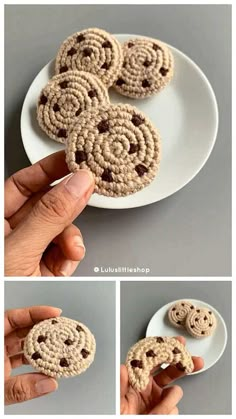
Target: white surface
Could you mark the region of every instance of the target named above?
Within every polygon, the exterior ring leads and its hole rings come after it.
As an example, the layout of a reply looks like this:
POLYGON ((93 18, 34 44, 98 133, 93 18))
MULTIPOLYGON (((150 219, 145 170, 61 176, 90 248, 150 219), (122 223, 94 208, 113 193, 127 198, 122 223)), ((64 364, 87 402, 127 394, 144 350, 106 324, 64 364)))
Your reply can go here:
POLYGON ((227 341, 227 330, 226 325, 221 315, 215 308, 204 302, 199 300, 188 298, 183 298, 180 300, 172 301, 161 308, 154 314, 149 323, 146 332, 146 336, 184 336, 186 339, 186 346, 192 355, 202 357, 204 360, 204 367, 199 371, 189 374, 190 375, 201 373, 214 365, 221 357, 225 349, 227 341), (194 338, 183 328, 177 328, 171 325, 168 319, 168 315, 167 314, 170 307, 178 301, 183 301, 183 300, 192 302, 194 306, 205 307, 212 310, 217 320, 217 326, 215 331, 211 336, 199 339, 194 338))
MULTIPOLYGON (((137 107, 148 115, 161 134, 162 150, 162 157, 158 175, 150 185, 137 193, 121 198, 111 198, 95 194, 90 198, 89 205, 104 208, 130 208, 142 206, 158 201, 174 193, 191 181, 205 164, 211 152, 215 142, 218 128, 218 111, 215 96, 210 83, 197 65, 179 50, 169 46, 174 56, 175 64, 175 76, 169 85, 157 95, 147 99, 137 100, 127 98, 118 94, 111 89, 109 93, 113 103, 129 103, 137 107)), ((40 71, 32 83, 26 95, 21 114, 21 131, 24 147, 31 164, 46 156, 65 147, 48 138, 37 124, 36 115, 36 103, 41 90, 52 76, 54 71, 54 59, 40 71)), ((139 37, 135 35, 115 35, 119 41, 123 42, 132 37, 139 37)))

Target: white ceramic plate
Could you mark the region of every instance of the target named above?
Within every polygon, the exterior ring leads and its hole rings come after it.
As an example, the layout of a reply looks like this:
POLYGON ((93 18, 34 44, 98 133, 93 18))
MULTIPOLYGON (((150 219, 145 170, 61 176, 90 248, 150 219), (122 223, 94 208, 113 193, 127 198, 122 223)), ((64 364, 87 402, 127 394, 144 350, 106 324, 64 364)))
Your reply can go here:
MULTIPOLYGON (((89 202, 91 206, 116 209, 137 207, 147 205, 169 196, 180 189, 193 179, 207 161, 215 142, 218 128, 218 114, 217 105, 214 93, 210 84, 206 77, 196 64, 176 48, 169 46, 174 56, 175 64, 175 75, 170 84, 158 94, 148 99, 137 100, 127 98, 116 93, 112 89, 109 91, 112 103, 130 103, 146 113, 160 132, 162 140, 162 158, 159 173, 149 186, 134 194, 126 197, 114 198, 93 194, 89 202)), ((30 161, 34 163, 42 158, 59 150, 63 149, 63 145, 55 142, 47 137, 37 124, 36 115, 36 103, 41 90, 54 74, 54 59, 40 71, 32 83, 26 95, 21 114, 21 133, 25 150, 30 161)), ((123 42, 130 38, 137 37, 137 35, 115 35, 119 41, 123 42)))
POLYGON ((186 346, 192 355, 201 356, 204 360, 204 367, 202 370, 192 373, 191 375, 200 373, 212 367, 221 357, 225 349, 227 341, 227 329, 224 320, 218 311, 213 307, 202 301, 189 298, 183 298, 183 299, 170 302, 161 308, 154 314, 149 323, 146 332, 146 336, 184 336, 186 339, 186 346), (178 301, 182 301, 187 300, 193 303, 194 306, 205 307, 211 309, 215 315, 217 320, 217 327, 215 331, 211 336, 200 339, 196 339, 189 335, 185 329, 176 328, 169 322, 167 314, 170 307, 178 301))

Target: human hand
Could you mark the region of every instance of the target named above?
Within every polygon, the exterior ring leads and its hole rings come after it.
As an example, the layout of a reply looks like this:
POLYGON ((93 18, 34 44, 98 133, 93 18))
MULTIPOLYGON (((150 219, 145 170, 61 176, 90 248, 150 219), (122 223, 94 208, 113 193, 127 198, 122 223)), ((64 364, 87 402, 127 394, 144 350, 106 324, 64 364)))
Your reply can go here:
MULTIPOLYGON (((130 414, 134 415, 141 414, 178 415, 178 409, 177 405, 183 396, 183 392, 180 386, 175 385, 169 386, 171 384, 177 379, 185 375, 185 373, 180 371, 174 366, 170 366, 160 372, 155 376, 151 377, 148 386, 144 391, 140 392, 134 389, 129 385, 127 369, 125 365, 121 365, 120 374, 120 414, 130 414)), ((197 371, 203 368, 204 363, 202 358, 198 357, 193 357, 194 367, 194 371, 197 371)), ((186 343, 183 337, 176 338, 184 344, 186 343)))
POLYGON ((62 310, 57 308, 46 306, 36 306, 24 308, 5 311, 4 324, 4 382, 5 404, 8 405, 25 401, 47 394, 56 390, 58 386, 57 381, 40 373, 29 373, 15 376, 11 376, 12 369, 17 368, 28 363, 23 354, 23 349, 24 339, 34 324, 46 319, 60 316, 62 310))
POLYGON ((51 183, 69 174, 65 159, 65 152, 61 151, 51 155, 31 166, 21 170, 10 177, 5 183, 5 276, 70 276, 84 256, 85 250, 82 236, 79 230, 72 222, 84 209, 94 189, 94 180, 92 175, 89 171, 81 170, 62 181, 54 187, 50 187, 51 183))

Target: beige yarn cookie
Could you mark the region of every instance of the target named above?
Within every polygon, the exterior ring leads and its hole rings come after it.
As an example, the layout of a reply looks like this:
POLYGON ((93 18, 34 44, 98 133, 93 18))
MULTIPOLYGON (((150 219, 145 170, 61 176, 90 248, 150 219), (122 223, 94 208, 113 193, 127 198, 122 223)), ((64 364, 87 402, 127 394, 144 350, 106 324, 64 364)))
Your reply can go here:
POLYGON ((63 43, 60 48, 56 58, 55 70, 57 74, 65 72, 69 70, 83 70, 96 75, 107 87, 111 86, 117 78, 123 63, 123 57, 122 48, 119 42, 109 33, 101 29, 93 28, 89 28, 75 33, 67 38, 63 43))
POLYGON ((196 338, 203 338, 212 335, 217 325, 217 321, 215 316, 213 312, 210 310, 206 308, 199 308, 197 307, 188 314, 187 316, 185 325, 186 329, 190 335, 196 338))
POLYGON ((99 108, 83 112, 80 116, 78 122, 71 131, 66 146, 66 161, 70 171, 74 172, 80 169, 90 169, 95 178, 95 192, 104 195, 112 197, 126 196, 140 190, 149 184, 153 180, 156 175, 160 159, 160 138, 159 134, 150 121, 143 113, 136 108, 129 105, 118 104, 120 105, 103 106, 99 108))
POLYGON ((42 91, 39 98, 37 108, 37 116, 38 122, 43 131, 52 139, 61 143, 66 143, 69 127, 74 124, 81 112, 92 107, 96 107, 102 104, 109 104, 109 99, 107 90, 101 81, 96 77, 86 72, 68 71, 68 72, 55 76, 51 79, 42 91))
POLYGON ((190 374, 194 370, 194 365, 190 354, 184 346, 183 344, 173 337, 148 337, 141 340, 131 347, 128 353, 126 361, 126 366, 128 371, 129 381, 133 388, 139 391, 145 390, 149 382, 151 371, 156 367, 164 363, 173 364, 180 370, 190 374))
POLYGON ((86 326, 80 322, 63 317, 56 317, 41 322, 35 325, 30 331, 25 340, 24 347, 24 354, 29 363, 38 371, 55 378, 74 376, 82 373, 90 366, 94 359, 96 348, 96 344, 94 336, 86 326))
POLYGON ((159 92, 162 89, 169 83, 173 76, 174 70, 174 61, 172 53, 164 43, 158 40, 147 38, 138 38, 127 41, 123 44, 123 53, 124 59, 123 66, 115 83, 114 84, 114 88, 122 95, 137 99, 147 97, 159 92))
POLYGON ((176 302, 176 303, 171 306, 168 312, 168 318, 171 324, 178 328, 184 328, 185 324, 186 318, 189 312, 195 308, 195 307, 191 302, 183 300, 183 301, 176 302))

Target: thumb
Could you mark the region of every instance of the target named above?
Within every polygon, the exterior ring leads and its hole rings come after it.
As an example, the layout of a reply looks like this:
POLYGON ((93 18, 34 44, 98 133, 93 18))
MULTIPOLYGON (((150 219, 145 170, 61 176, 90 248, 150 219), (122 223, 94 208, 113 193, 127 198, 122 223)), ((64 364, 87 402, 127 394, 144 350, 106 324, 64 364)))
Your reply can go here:
POLYGON ((125 397, 128 391, 129 385, 128 377, 128 373, 127 369, 125 365, 121 365, 120 370, 120 398, 125 397))
POLYGON ((5 397, 5 404, 8 405, 22 402, 30 400, 55 391, 58 387, 57 381, 42 374, 32 373, 16 376, 12 377, 5 381, 4 391, 5 397))
POLYGON ((94 179, 92 173, 86 170, 80 170, 67 178, 65 179, 42 196, 35 205, 30 213, 18 227, 13 231, 14 239, 17 243, 17 237, 19 234, 20 242, 24 241, 36 254, 43 252, 52 240, 62 232, 82 211, 85 207, 94 189, 94 179))

